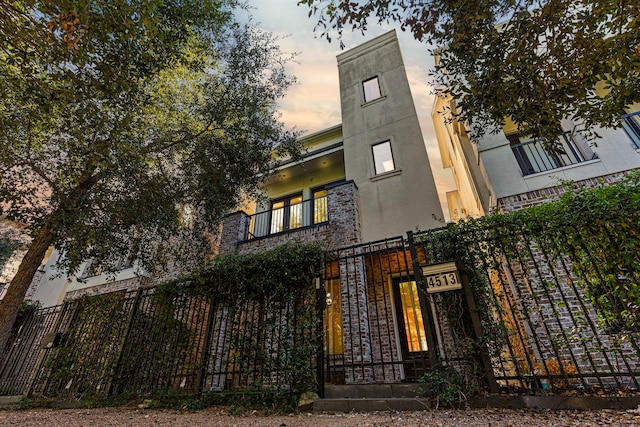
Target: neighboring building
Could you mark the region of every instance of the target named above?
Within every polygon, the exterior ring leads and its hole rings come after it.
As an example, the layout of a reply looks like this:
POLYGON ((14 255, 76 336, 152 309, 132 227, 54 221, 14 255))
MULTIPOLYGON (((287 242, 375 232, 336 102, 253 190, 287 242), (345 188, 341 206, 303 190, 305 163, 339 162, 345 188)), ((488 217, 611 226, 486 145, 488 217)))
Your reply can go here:
POLYGON ((71 276, 62 273, 55 267, 62 255, 58 250, 53 249, 47 261, 43 264, 41 278, 37 287, 31 296, 26 298, 41 302, 43 307, 47 307, 62 304, 65 299, 72 299, 84 295, 100 294, 122 290, 129 290, 136 289, 149 282, 149 274, 142 274, 143 270, 130 260, 122 260, 117 271, 113 273, 103 272, 101 266, 91 261, 87 261, 80 266, 77 275, 71 276))
MULTIPOLYGON (((20 262, 27 251, 30 238, 23 230, 23 226, 14 222, 2 218, 0 221, 0 233, 4 237, 10 239, 18 245, 9 258, 5 260, 4 264, 0 264, 0 301, 5 297, 10 283, 17 272, 20 262)), ((36 272, 32 281, 25 295, 25 299, 32 299, 37 288, 44 273, 44 267, 48 260, 52 252, 52 247, 46 253, 40 268, 36 272)))
POLYGON ((307 151, 302 161, 283 160, 277 172, 264 186, 265 202, 256 203, 252 212, 240 212, 230 215, 224 224, 220 253, 256 251, 274 247, 286 241, 323 241, 330 249, 403 235, 408 231, 438 227, 443 216, 395 31, 390 31, 360 46, 338 55, 342 124, 304 137, 302 141, 307 151))
POLYGON ((512 211, 540 203, 562 192, 562 181, 570 181, 589 186, 601 179, 612 182, 618 180, 621 174, 640 167, 640 105, 634 105, 622 115, 623 129, 600 128, 595 130, 601 137, 591 144, 580 135, 577 123, 567 119, 562 122, 563 133, 557 136, 564 154, 553 153, 546 149, 541 142, 519 134, 515 125, 507 119, 501 131, 495 134, 488 133, 477 141, 471 140, 466 126, 453 118, 450 113, 456 111, 455 102, 443 95, 436 97, 432 115, 444 168, 452 169, 457 189, 447 194, 451 219, 455 221, 468 216, 478 217, 497 207, 503 211, 512 211))

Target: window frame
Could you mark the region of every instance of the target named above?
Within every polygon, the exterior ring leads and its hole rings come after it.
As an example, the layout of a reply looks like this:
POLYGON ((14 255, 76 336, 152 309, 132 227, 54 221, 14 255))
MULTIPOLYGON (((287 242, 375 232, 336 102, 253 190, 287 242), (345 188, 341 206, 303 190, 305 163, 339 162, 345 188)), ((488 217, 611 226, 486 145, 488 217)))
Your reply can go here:
POLYGON ((298 192, 293 194, 276 199, 271 200, 269 213, 269 234, 275 234, 303 227, 304 216, 302 210, 304 200, 302 192, 298 192), (299 217, 300 223, 300 227, 291 227, 291 205, 300 205, 300 212, 299 217), (283 228, 279 230, 274 229, 274 211, 278 209, 282 209, 282 215, 279 225, 283 228), (282 208, 274 208, 274 205, 281 202, 284 202, 282 208), (292 200, 299 198, 300 202, 291 203, 292 200))
MULTIPOLYGON (((384 174, 393 172, 398 170, 395 159, 394 155, 394 151, 390 140, 391 139, 376 143, 371 145, 371 149, 373 165, 374 176, 379 176, 384 174), (385 170, 379 171, 377 166, 378 162, 377 160, 375 147, 381 146, 386 144, 389 148, 389 152, 391 163, 392 161, 393 168, 389 170, 385 170)), ((380 164, 381 166, 386 162, 381 160, 380 164)))
POLYGON ((369 103, 379 99, 383 97, 379 76, 376 75, 370 78, 366 79, 362 81, 362 87, 364 103, 369 103), (377 89, 377 96, 370 98, 367 97, 368 92, 367 87, 367 83, 372 82, 375 81, 377 89))
POLYGON ((622 122, 622 126, 625 132, 630 139, 633 148, 640 151, 640 111, 630 113, 621 115, 622 122))
MULTIPOLYGON (((505 136, 509 142, 509 145, 523 176, 527 176, 576 165, 583 163, 590 159, 580 148, 577 142, 572 136, 570 131, 566 131, 559 134, 557 139, 564 148, 568 148, 570 152, 561 153, 549 152, 545 146, 544 141, 540 138, 536 139, 516 133, 512 133, 505 136)), ((592 158, 596 158, 595 154, 592 158)))
POLYGON ((327 186, 332 184, 328 184, 326 185, 322 185, 311 189, 311 198, 313 201, 311 204, 310 225, 314 225, 321 224, 325 223, 329 221, 328 216, 328 193, 327 186), (322 221, 317 221, 316 214, 316 209, 317 203, 316 199, 321 199, 319 198, 324 198, 324 208, 320 207, 324 212, 323 218, 327 218, 322 221), (324 196, 316 197, 316 193, 325 192, 324 196))

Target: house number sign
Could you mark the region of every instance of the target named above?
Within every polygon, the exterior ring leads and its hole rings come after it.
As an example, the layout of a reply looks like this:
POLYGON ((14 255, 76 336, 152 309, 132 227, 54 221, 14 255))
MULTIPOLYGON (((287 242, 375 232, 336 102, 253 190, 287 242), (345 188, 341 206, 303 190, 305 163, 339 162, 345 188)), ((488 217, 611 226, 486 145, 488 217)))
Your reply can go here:
POLYGON ((462 285, 458 271, 454 262, 428 266, 422 268, 422 271, 428 293, 437 293, 441 292, 461 289, 462 285))

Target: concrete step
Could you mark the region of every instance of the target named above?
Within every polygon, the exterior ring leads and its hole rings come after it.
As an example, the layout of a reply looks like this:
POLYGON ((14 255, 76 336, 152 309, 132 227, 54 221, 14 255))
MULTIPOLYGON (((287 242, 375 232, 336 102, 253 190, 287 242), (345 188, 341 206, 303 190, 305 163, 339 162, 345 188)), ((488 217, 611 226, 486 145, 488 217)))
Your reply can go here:
POLYGON ((20 403, 24 396, 20 395, 15 395, 13 396, 0 396, 0 408, 5 408, 15 406, 19 404, 20 403))
POLYGON ((364 412, 377 411, 412 411, 430 409, 429 400, 425 397, 424 384, 408 383, 397 383, 393 384, 368 384, 346 385, 325 385, 325 397, 313 403, 313 412, 320 413, 364 412))
POLYGON ((325 398, 339 399, 350 398, 354 399, 369 398, 379 399, 392 398, 410 398, 423 397, 426 395, 425 388, 425 384, 415 383, 395 383, 393 384, 366 384, 344 385, 325 385, 325 398))
POLYGON ((389 411, 409 411, 426 410, 430 409, 428 398, 326 398, 317 400, 313 404, 313 413, 337 413, 360 412, 389 411))

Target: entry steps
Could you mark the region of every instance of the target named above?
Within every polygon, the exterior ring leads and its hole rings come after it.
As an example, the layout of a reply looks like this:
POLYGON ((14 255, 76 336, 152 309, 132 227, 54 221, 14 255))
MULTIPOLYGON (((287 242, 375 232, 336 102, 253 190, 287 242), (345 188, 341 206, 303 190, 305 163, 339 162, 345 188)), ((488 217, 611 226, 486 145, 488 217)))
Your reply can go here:
POLYGON ((430 409, 429 400, 426 396, 424 384, 414 384, 397 383, 393 384, 369 384, 347 385, 325 385, 325 398, 314 401, 313 406, 313 413, 336 413, 357 412, 425 410, 430 409))

